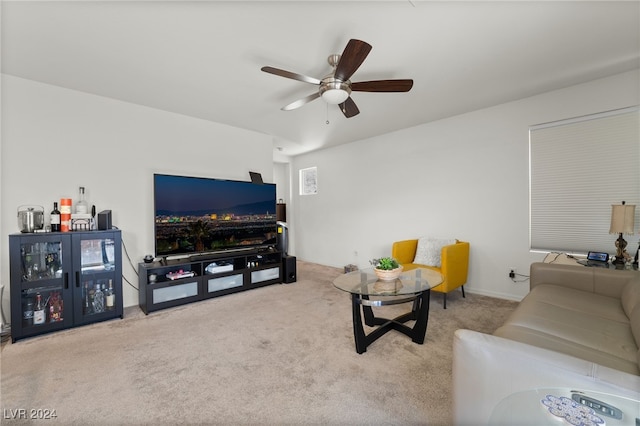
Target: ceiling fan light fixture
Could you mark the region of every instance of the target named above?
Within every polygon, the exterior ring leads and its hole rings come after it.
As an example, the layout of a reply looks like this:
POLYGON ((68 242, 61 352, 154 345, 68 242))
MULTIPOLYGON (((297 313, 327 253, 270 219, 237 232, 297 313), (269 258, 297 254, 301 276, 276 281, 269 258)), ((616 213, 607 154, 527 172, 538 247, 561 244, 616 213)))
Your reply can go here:
POLYGON ((326 78, 323 83, 320 87, 320 94, 324 101, 329 104, 336 105, 343 103, 350 95, 351 91, 350 85, 348 83, 333 79, 334 78, 326 78))
POLYGON ((329 104, 335 105, 343 103, 349 96, 349 94, 347 91, 339 89, 330 89, 326 91, 322 94, 323 100, 329 104))

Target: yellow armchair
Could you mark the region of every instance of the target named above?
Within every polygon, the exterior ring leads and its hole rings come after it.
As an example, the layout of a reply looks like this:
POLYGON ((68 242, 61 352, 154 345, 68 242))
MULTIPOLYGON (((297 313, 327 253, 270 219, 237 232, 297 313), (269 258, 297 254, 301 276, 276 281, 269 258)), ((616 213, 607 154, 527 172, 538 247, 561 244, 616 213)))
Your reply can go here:
POLYGON ((413 263, 418 245, 418 239, 408 240, 394 242, 392 246, 392 256, 403 266, 405 270, 410 270, 418 267, 432 269, 440 272, 443 276, 443 282, 431 290, 443 293, 443 301, 444 309, 446 309, 446 294, 460 287, 462 292, 462 296, 465 297, 464 286, 467 280, 468 272, 469 254, 470 244, 467 242, 457 241, 455 244, 444 246, 441 252, 441 268, 426 265, 413 263))

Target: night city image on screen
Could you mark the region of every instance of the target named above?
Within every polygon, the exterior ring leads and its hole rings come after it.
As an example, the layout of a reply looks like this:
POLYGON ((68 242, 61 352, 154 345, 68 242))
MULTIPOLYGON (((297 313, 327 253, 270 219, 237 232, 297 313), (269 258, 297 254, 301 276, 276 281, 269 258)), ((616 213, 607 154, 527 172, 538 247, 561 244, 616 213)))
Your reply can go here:
POLYGON ((155 230, 156 255, 161 256, 207 252, 237 248, 261 246, 275 242, 276 228, 276 184, 255 184, 247 182, 155 174, 154 178, 155 230))

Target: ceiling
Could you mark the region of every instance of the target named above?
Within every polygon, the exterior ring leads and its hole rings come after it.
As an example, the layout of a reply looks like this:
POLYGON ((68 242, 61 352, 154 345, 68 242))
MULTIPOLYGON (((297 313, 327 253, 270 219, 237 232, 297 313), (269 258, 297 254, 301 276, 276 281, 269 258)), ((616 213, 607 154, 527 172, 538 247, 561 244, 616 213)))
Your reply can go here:
POLYGON ((446 2, 424 1, 230 1, 68 1, 1 1, 2 73, 272 135, 274 152, 289 156, 363 139, 640 67, 640 1, 636 1, 446 2), (362 39, 374 47, 351 81, 413 78, 414 88, 408 93, 352 93, 361 114, 347 120, 336 106, 329 106, 319 99, 290 112, 279 108, 316 91, 315 85, 260 72, 265 64, 320 79, 331 71, 326 57, 342 51, 350 38, 362 39))

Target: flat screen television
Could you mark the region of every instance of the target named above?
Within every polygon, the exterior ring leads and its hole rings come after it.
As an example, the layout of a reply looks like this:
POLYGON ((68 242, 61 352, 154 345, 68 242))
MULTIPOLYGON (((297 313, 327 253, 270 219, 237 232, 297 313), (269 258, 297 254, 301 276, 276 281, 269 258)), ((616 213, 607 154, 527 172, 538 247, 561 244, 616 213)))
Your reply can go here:
POLYGON ((277 228, 276 217, 276 185, 267 183, 255 184, 250 182, 160 174, 154 174, 154 206, 155 218, 154 225, 155 251, 156 257, 205 254, 237 249, 262 247, 275 244, 277 228))

